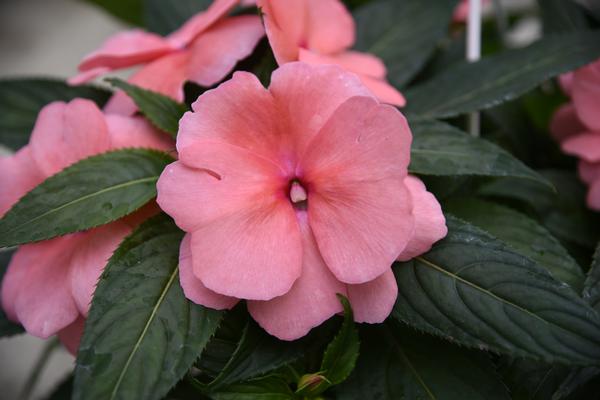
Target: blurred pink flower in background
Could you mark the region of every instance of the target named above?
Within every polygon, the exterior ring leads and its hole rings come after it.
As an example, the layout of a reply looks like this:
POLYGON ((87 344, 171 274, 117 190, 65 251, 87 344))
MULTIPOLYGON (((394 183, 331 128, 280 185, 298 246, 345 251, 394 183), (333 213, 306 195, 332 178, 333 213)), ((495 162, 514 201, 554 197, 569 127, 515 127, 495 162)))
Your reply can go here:
MULTIPOLYGON (((167 95, 179 101, 183 100, 183 84, 189 80, 204 86, 211 86, 224 78, 234 67, 238 61, 250 55, 258 42, 264 36, 264 29, 258 16, 254 15, 247 15, 225 18, 228 13, 240 0, 215 0, 207 10, 192 17, 181 28, 165 37, 137 29, 119 33, 106 40, 102 47, 84 58, 79 66, 80 74, 70 79, 71 84, 79 84, 111 71, 139 65, 144 66, 128 80, 134 84, 167 95)), ((118 91, 104 108, 107 112, 131 115, 137 110, 134 104, 123 92, 118 91)))
MULTIPOLYGON (((467 21, 469 12, 469 0, 462 0, 457 6, 454 12, 453 17, 453 21, 459 23, 463 23, 467 21)), ((488 6, 491 4, 491 0, 482 0, 482 6, 488 6)))
POLYGON ((349 50, 355 43, 355 24, 352 16, 339 0, 258 0, 257 4, 264 14, 265 29, 276 59, 279 65, 294 61, 301 61, 313 64, 331 64, 338 65, 358 75, 364 85, 368 88, 383 102, 399 106, 405 106, 405 100, 401 93, 388 83, 385 79, 387 72, 382 60, 370 54, 349 50))
POLYGON ((593 63, 560 77, 560 84, 566 94, 571 98, 571 102, 563 105, 557 110, 552 119, 550 129, 553 136, 560 141, 563 152, 580 157, 579 168, 579 175, 584 182, 589 185, 587 199, 588 207, 600 211, 600 59, 593 63))
MULTIPOLYGON (((120 242, 152 209, 152 204, 133 215, 97 228, 19 247, 13 256, 3 280, 1 289, 2 307, 10 319, 21 323, 30 334, 43 338, 57 334, 71 353, 76 352, 95 286, 102 270, 120 242)), ((81 159, 111 150, 130 147, 141 147, 168 150, 173 149, 174 145, 170 138, 154 129, 142 117, 127 117, 116 115, 104 115, 92 101, 77 98, 69 103, 55 102, 44 107, 40 112, 29 143, 12 156, 0 158, 0 216, 4 215, 22 196, 46 179, 81 159)))
POLYGON ((390 313, 397 296, 397 286, 390 266, 396 259, 405 260, 428 250, 433 243, 446 235, 445 220, 438 203, 419 179, 407 175, 412 137, 405 118, 395 107, 380 104, 356 76, 339 67, 292 62, 274 71, 269 89, 265 89, 254 75, 237 71, 232 79, 203 94, 181 120, 177 144, 179 160, 167 167, 159 179, 157 202, 187 234, 181 246, 180 261, 180 280, 186 296, 196 303, 219 309, 230 308, 241 299, 247 299, 250 314, 268 332, 282 339, 291 340, 304 336, 309 330, 342 310, 335 293, 342 293, 350 299, 357 322, 381 323, 390 313))

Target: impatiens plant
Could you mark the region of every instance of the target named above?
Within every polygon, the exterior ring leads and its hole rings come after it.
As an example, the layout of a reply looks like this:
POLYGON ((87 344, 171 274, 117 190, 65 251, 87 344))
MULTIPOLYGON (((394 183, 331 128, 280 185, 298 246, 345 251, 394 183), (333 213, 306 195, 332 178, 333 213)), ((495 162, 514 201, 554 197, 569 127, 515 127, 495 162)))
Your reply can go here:
POLYGON ((56 336, 75 358, 74 370, 50 395, 50 399, 213 399, 217 400, 396 399, 596 399, 600 390, 600 100, 600 17, 597 8, 569 0, 545 0, 514 10, 500 1, 416 0, 132 0, 91 2, 134 26, 107 39, 79 63, 79 74, 66 81, 35 78, 0 80, 0 142, 7 149, 0 158, 0 336, 27 333, 44 339, 56 336), (477 25, 479 4, 486 3, 481 38, 483 58, 465 62, 465 30, 477 25), (543 35, 515 42, 513 28, 533 16, 542 22, 543 35), (107 76, 111 71, 137 67, 127 80, 107 76))

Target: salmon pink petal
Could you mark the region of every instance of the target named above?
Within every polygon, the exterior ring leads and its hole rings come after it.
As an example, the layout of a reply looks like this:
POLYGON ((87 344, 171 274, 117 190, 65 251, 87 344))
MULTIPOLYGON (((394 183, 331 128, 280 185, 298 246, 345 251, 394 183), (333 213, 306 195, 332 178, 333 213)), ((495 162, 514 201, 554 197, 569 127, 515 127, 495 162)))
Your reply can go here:
POLYGON ((348 99, 354 96, 372 96, 371 92, 362 84, 356 75, 334 65, 321 65, 313 66, 305 63, 297 62, 285 64, 273 72, 269 89, 276 101, 281 115, 285 115, 289 120, 289 129, 294 140, 296 151, 300 153, 329 119, 339 106, 348 99))
POLYGON ((143 206, 135 212, 124 217, 119 220, 128 226, 133 229, 137 228, 140 224, 144 222, 148 219, 160 213, 161 209, 155 201, 151 201, 143 206))
POLYGON ((578 165, 578 170, 581 180, 588 184, 592 184, 595 180, 600 180, 600 162, 593 163, 581 160, 578 165))
POLYGON ((258 16, 245 15, 226 19, 216 24, 196 39, 189 48, 191 53, 188 79, 206 87, 210 87, 221 80, 230 73, 238 61, 248 57, 253 51, 257 43, 264 35, 264 29, 258 16))
POLYGON ((354 21, 351 15, 340 0, 305 0, 307 9, 307 22, 306 32, 308 49, 324 54, 331 54, 340 52, 348 48, 353 46, 355 39, 355 28, 354 21))
POLYGON ((57 333, 59 339, 70 353, 74 356, 78 353, 77 352, 83 332, 85 323, 85 319, 80 316, 77 320, 57 333))
POLYGON ((2 286, 3 305, 9 316, 21 322, 27 331, 31 334, 45 339, 71 324, 78 318, 79 314, 75 301, 72 296, 69 281, 70 258, 79 243, 74 235, 70 235, 36 243, 21 246, 13 256, 2 286))
POLYGON ((577 156, 588 162, 600 162, 600 133, 584 133, 569 138, 562 143, 562 147, 563 151, 569 154, 577 156))
MULTIPOLYGON (((180 51, 175 53, 170 54, 144 66, 131 77, 128 81, 132 84, 153 91, 163 94, 180 102, 184 100, 184 93, 183 88, 184 84, 188 79, 188 73, 189 51, 180 51)), ((137 107, 131 99, 122 91, 117 91, 106 104, 104 108, 104 112, 128 116, 132 115, 137 111, 137 107)))
POLYGON ((287 182, 271 178, 279 173, 275 165, 246 151, 226 144, 211 143, 201 144, 191 147, 179 161, 171 164, 164 170, 157 184, 157 202, 163 210, 173 217, 178 226, 188 232, 192 232, 199 226, 257 205, 266 205, 282 199, 287 182))
POLYGON ((214 292, 206 288, 198 278, 194 275, 193 270, 192 257, 190 245, 191 235, 187 234, 182 241, 180 246, 179 265, 179 276, 181 286, 186 297, 195 303, 211 308, 221 310, 226 309, 230 309, 237 304, 239 300, 237 298, 225 296, 214 292))
POLYGON ((412 199, 413 209, 413 214, 415 223, 413 235, 407 245, 398 258, 399 261, 406 261, 428 251, 434 243, 443 238, 447 235, 447 229, 443 212, 438 201, 431 193, 426 190, 425 186, 421 180, 413 176, 409 176, 405 179, 405 183, 409 190, 412 199))
POLYGON ((306 0, 291 1, 265 0, 258 0, 257 4, 262 13, 266 31, 272 50, 279 65, 298 60, 298 51, 301 44, 307 44, 306 22, 307 14, 306 0))
POLYGON ((574 72, 568 72, 559 76, 559 84, 564 93, 568 95, 569 96, 571 96, 572 92, 572 86, 573 82, 574 72))
POLYGON ((25 146, 11 156, 4 157, 0 157, 0 217, 4 215, 20 198, 44 180, 44 176, 37 167, 31 156, 31 151, 29 146, 25 146))
POLYGON ((79 70, 83 72, 99 68, 119 69, 128 67, 147 62, 162 56, 176 48, 160 36, 137 29, 127 31, 118 33, 106 40, 100 48, 87 56, 83 59, 79 66, 79 70))
POLYGON ((180 122, 180 127, 177 140, 177 149, 182 160, 192 159, 201 160, 192 152, 188 148, 202 145, 206 146, 212 143, 224 143, 247 150, 261 157, 275 161, 279 158, 282 136, 285 131, 281 121, 285 119, 278 111, 271 95, 261 84, 254 75, 244 72, 236 72, 232 79, 220 85, 216 89, 205 92, 193 105, 194 113, 186 113, 180 122))
POLYGON ((374 279, 385 272, 408 243, 413 231, 412 203, 409 191, 404 184, 409 160, 409 152, 412 136, 406 120, 398 110, 390 106, 380 104, 370 97, 355 97, 348 100, 337 109, 300 158, 301 179, 308 183, 308 208, 309 220, 322 256, 335 276, 343 282, 353 284, 365 283, 374 279))
POLYGON ((300 61, 315 65, 323 64, 338 65, 349 71, 357 74, 363 84, 382 102, 399 106, 404 106, 406 102, 401 93, 385 81, 385 68, 379 59, 364 53, 352 52, 347 52, 332 56, 320 55, 310 51, 304 50, 300 50, 300 61))
POLYGON ((579 117, 584 124, 592 131, 600 131, 600 112, 598 112, 598 106, 600 103, 600 60, 577 70, 574 74, 572 89, 572 96, 575 107, 579 117))
POLYGON ((109 259, 122 241, 131 231, 131 228, 122 222, 117 221, 79 234, 79 242, 77 247, 74 251, 71 259, 70 278, 71 290, 79 311, 82 315, 86 317, 88 313, 94 291, 100 276, 109 259))
POLYGON ((181 28, 167 36, 166 40, 174 46, 180 48, 187 46, 192 41, 201 33, 207 30, 212 25, 227 14, 240 0, 215 0, 205 11, 197 14, 188 20, 181 28))
POLYGON ((68 84, 73 85, 79 85, 90 81, 94 79, 111 71, 111 69, 106 67, 98 67, 96 68, 90 69, 79 73, 71 78, 67 79, 68 84))
POLYGON ((347 285, 348 297, 354 313, 354 319, 356 322, 377 323, 383 322, 390 314, 397 298, 398 290, 397 284, 393 272, 389 269, 380 276, 372 281, 357 285, 347 285))
POLYGON ((587 203, 590 208, 597 211, 600 211, 600 179, 598 180, 597 180, 590 186, 587 197, 587 203))
POLYGON ((587 130, 577 115, 575 107, 572 103, 567 103, 558 108, 552 117, 550 124, 550 132, 555 139, 559 142, 569 137, 585 131, 587 130))
POLYGON ((166 151, 172 153, 175 149, 175 143, 169 136, 155 128, 144 118, 140 117, 128 117, 112 114, 106 116, 106 120, 111 141, 111 149, 134 148, 146 148, 166 151))
POLYGON ((243 299, 268 300, 287 293, 301 273, 302 253, 301 238, 294 210, 288 202, 282 199, 276 199, 271 202, 254 203, 249 201, 247 208, 204 225, 192 233, 191 247, 193 256, 194 273, 208 289, 224 295, 243 299))
POLYGON ((104 116, 93 101, 81 99, 75 99, 68 103, 54 102, 44 107, 39 114, 31 136, 30 143, 32 156, 40 170, 47 176, 51 176, 72 164, 87 157, 110 150, 110 140, 104 116))
POLYGON ((288 293, 267 301, 248 301, 248 309, 253 318, 269 333, 283 340, 294 340, 304 336, 314 327, 318 326, 335 314, 343 311, 340 301, 336 298, 336 293, 347 295, 345 285, 338 281, 330 272, 320 254, 314 238, 306 222, 302 222, 302 273, 288 293))

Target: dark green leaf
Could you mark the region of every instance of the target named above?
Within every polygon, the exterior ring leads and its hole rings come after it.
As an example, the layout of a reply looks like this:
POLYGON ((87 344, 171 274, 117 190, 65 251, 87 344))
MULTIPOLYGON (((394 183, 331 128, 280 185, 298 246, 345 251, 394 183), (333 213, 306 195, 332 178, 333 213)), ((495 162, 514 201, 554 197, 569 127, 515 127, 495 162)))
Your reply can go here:
POLYGON ((505 177, 514 177, 537 181, 551 187, 553 186, 539 175, 501 148, 483 139, 472 137, 448 124, 439 121, 422 120, 409 122, 413 133, 413 142, 411 152, 410 172, 417 174, 449 176, 458 175, 471 175, 505 177))
POLYGON ((573 1, 569 0, 538 0, 545 34, 546 33, 557 33, 570 32, 588 29, 588 23, 583 9, 573 1))
POLYGON ((431 55, 441 38, 445 36, 457 1, 452 0, 425 1, 421 0, 376 0, 360 8, 354 13, 357 27, 357 36, 356 49, 373 54, 381 58, 385 63, 388 73, 387 78, 393 85, 400 87, 410 80, 420 69, 431 55))
POLYGON ((181 27, 188 19, 197 13, 205 10, 212 2, 212 0, 142 0, 144 5, 144 19, 146 27, 151 31, 162 35, 166 35, 181 27))
POLYGON ((393 317, 420 330, 434 334, 466 346, 489 350, 513 356, 580 365, 600 364, 600 316, 590 307, 567 285, 554 280, 547 271, 528 258, 515 252, 505 244, 473 226, 447 214, 449 232, 446 238, 436 244, 431 251, 408 262, 397 265, 395 272, 399 288, 399 295, 393 311, 393 317))
POLYGON ((584 299, 595 309, 600 313, 600 244, 598 244, 594 255, 592 264, 588 273, 587 279, 585 281, 585 285, 584 289, 583 294, 584 299))
POLYGON ((585 386, 593 379, 600 375, 600 368, 596 367, 583 367, 571 372, 561 383, 552 397, 552 400, 560 400, 569 398, 572 394, 581 390, 585 390, 585 386))
POLYGON ((142 0, 84 0, 87 2, 92 3, 115 17, 120 19, 125 22, 135 25, 141 26, 143 24, 142 17, 142 11, 143 7, 142 0))
POLYGON ((59 383, 50 395, 44 400, 71 400, 72 396, 73 385, 74 377, 71 373, 59 383))
POLYGON ((188 109, 185 105, 159 93, 144 89, 115 78, 110 78, 106 80, 114 86, 123 90, 135 103, 150 122, 158 128, 170 134, 175 138, 178 130, 179 120, 188 109))
POLYGON ((461 349, 431 336, 419 334, 404 327, 380 325, 368 328, 361 329, 362 350, 355 370, 348 380, 336 388, 337 400, 360 400, 367 399, 390 400, 402 399, 487 400, 509 400, 508 393, 495 371, 492 362, 482 353, 461 349))
POLYGON ((546 269, 557 279, 570 285, 577 292, 581 291, 585 277, 580 267, 559 242, 539 223, 523 214, 501 205, 473 198, 459 198, 445 204, 444 210, 475 225, 511 246, 521 254, 530 258, 546 269))
MULTIPOLYGON (((22 326, 13 322, 9 320, 4 312, 0 306, 0 338, 5 337, 12 336, 17 334, 25 332, 22 326)), ((0 285, 2 281, 7 268, 14 250, 0 250, 0 285)))
POLYGON ((178 259, 179 247, 183 234, 168 217, 161 215, 145 223, 123 242, 111 258, 97 286, 77 358, 73 399, 89 400, 100 399, 146 400, 160 399, 177 383, 191 366, 217 328, 222 316, 221 312, 196 305, 186 299, 179 284, 178 269, 178 259))
POLYGON ((46 180, 22 198, 0 221, 0 247, 4 247, 47 239, 73 232, 84 230, 113 221, 135 211, 156 196, 156 183, 164 167, 174 160, 167 154, 152 150, 140 149, 124 149, 110 152, 84 159, 46 180))
POLYGON ((54 101, 67 101, 77 98, 85 98, 95 101, 101 108, 111 95, 109 91, 93 86, 69 86, 63 81, 59 80, 36 78, 28 79, 7 79, 0 80, 0 143, 14 150, 18 149, 27 143, 39 112, 42 107, 54 101))
POLYGON ((511 359, 507 358, 502 361, 499 369, 504 378, 504 382, 509 386, 513 400, 550 400, 565 378, 569 373, 569 367, 558 364, 552 365, 524 359, 511 359))
POLYGON ((242 383, 231 385, 219 390, 218 392, 211 394, 211 398, 215 400, 289 400, 294 398, 291 390, 285 380, 277 376, 266 376, 268 377, 259 378, 242 383))
POLYGON ((545 80, 584 65, 600 57, 600 32, 578 32, 570 34, 548 36, 526 48, 509 50, 484 58, 480 61, 472 63, 460 63, 421 85, 415 87, 406 93, 407 101, 406 112, 426 117, 449 117, 491 107, 502 102, 515 98, 533 88, 545 80))

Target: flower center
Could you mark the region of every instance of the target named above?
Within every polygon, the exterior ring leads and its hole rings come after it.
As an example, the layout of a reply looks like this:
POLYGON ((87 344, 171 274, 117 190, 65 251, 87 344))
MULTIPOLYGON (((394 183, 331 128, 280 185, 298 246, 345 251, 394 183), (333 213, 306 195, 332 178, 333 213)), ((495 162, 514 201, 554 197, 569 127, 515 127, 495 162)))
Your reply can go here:
POLYGON ((289 192, 289 197, 294 206, 300 208, 305 208, 308 197, 306 190, 299 181, 295 180, 291 182, 289 192))

